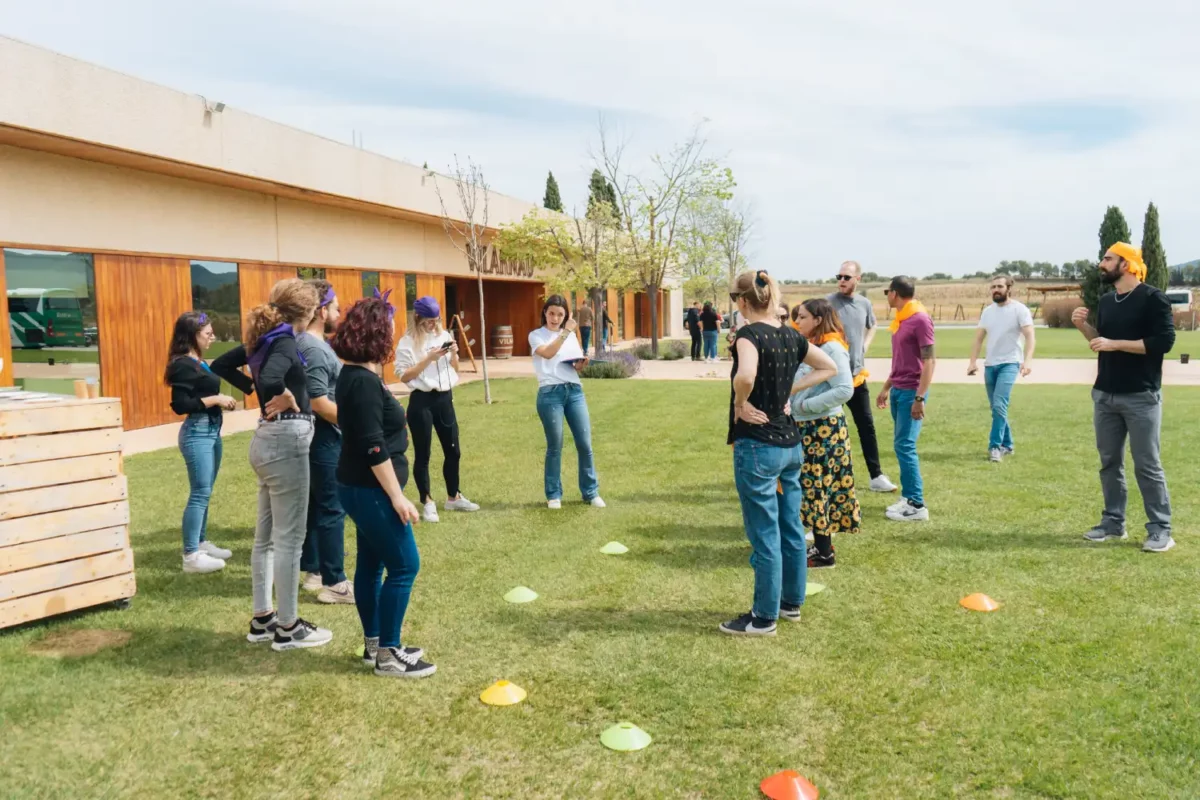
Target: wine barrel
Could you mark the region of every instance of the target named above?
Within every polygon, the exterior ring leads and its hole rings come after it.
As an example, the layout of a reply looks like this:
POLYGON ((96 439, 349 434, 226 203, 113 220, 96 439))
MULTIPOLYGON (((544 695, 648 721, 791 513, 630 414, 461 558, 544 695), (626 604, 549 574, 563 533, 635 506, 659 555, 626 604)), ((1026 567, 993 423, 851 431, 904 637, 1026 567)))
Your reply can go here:
POLYGON ((491 356, 496 359, 506 359, 511 358, 513 351, 513 331, 511 326, 507 325, 502 325, 493 327, 491 342, 491 356))

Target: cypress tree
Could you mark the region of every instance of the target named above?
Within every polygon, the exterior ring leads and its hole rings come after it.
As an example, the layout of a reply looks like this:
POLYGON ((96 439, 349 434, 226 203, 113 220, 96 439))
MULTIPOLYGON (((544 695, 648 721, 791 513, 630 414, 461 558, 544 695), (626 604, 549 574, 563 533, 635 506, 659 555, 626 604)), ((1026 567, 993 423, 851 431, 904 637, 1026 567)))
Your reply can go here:
MULTIPOLYGON (((1102 259, 1110 247, 1117 242, 1130 242, 1131 236, 1128 225, 1119 207, 1109 205, 1099 230, 1100 247, 1098 259, 1102 259)), ((1103 283, 1100 279, 1098 263, 1089 265, 1082 273, 1082 300, 1091 313, 1091 318, 1094 324, 1096 311, 1101 297, 1112 289, 1111 285, 1103 283)))
POLYGON ((563 207, 558 184, 552 172, 549 172, 546 184, 543 205, 546 209, 563 212, 563 207))
POLYGON ((1143 230, 1142 245, 1143 260, 1147 269, 1146 282, 1162 290, 1168 287, 1170 277, 1166 254, 1161 241, 1158 210, 1152 201, 1148 207, 1145 217, 1143 230))

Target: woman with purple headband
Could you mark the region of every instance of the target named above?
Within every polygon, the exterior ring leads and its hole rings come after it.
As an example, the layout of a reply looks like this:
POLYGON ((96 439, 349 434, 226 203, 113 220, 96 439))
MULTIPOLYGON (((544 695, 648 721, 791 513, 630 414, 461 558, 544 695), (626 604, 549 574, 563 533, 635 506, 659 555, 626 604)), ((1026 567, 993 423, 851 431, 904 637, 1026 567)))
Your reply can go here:
POLYGON ((188 573, 207 573, 222 570, 232 553, 209 542, 206 536, 209 502, 221 462, 222 454, 221 430, 224 410, 234 410, 234 398, 220 393, 220 379, 214 375, 202 358, 215 339, 211 323, 204 312, 188 311, 178 317, 173 330, 163 381, 171 388, 171 408, 175 413, 186 417, 179 432, 178 444, 187 468, 190 490, 182 518, 183 552, 183 572, 188 573))
POLYGON ((433 434, 435 430, 443 452, 443 475, 447 490, 446 511, 477 512, 480 507, 461 494, 459 486, 460 455, 459 432, 451 391, 458 382, 458 348, 452 335, 442 327, 440 306, 435 298, 427 296, 416 300, 414 304, 415 325, 397 344, 394 360, 395 375, 411 389, 407 414, 415 451, 413 471, 423 509, 423 519, 428 522, 439 522, 437 504, 432 497, 429 473, 433 434))

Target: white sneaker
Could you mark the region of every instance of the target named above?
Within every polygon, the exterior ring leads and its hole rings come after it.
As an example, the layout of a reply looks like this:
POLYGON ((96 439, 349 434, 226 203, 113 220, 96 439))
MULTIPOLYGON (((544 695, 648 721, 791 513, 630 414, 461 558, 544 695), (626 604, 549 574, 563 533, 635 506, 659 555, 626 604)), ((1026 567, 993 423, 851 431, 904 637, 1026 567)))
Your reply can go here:
POLYGON ((190 554, 184 555, 182 567, 184 573, 197 574, 209 573, 219 571, 225 567, 225 561, 215 558, 199 550, 190 554))
POLYGON ((805 537, 806 544, 811 545, 815 545, 815 535, 811 532, 806 532, 805 537))
POLYGON ((353 586, 349 580, 345 580, 331 587, 326 587, 321 590, 317 596, 317 601, 324 604, 344 604, 355 605, 355 599, 353 586))
POLYGON ((548 500, 547 505, 548 509, 555 510, 561 509, 561 499, 551 499, 553 500, 548 500))
POLYGON ((474 512, 480 510, 480 506, 472 502, 460 493, 457 499, 449 500, 445 503, 445 509, 451 511, 474 512))
POLYGON ((228 550, 219 547, 206 540, 200 543, 199 547, 199 551, 204 553, 215 559, 227 560, 232 557, 232 552, 228 550))
POLYGON ((896 485, 891 482, 886 475, 881 474, 871 480, 869 486, 870 492, 887 493, 895 492, 897 489, 896 485))
POLYGON ((929 521, 929 512, 927 507, 923 506, 919 508, 914 507, 906 499, 902 508, 887 513, 887 518, 894 521, 909 522, 929 521))
POLYGON ((304 591, 311 592, 319 592, 323 587, 321 573, 305 573, 301 587, 304 591))
POLYGON ((992 448, 989 452, 989 459, 991 463, 1000 463, 1004 455, 1001 448, 992 448))
POLYGON ((601 508, 606 508, 606 504, 601 497, 597 496, 592 499, 589 503, 592 507, 601 508))
POLYGON ((431 499, 423 505, 423 520, 427 522, 435 523, 439 522, 439 516, 436 502, 431 499))
POLYGON ((897 502, 892 504, 886 508, 885 513, 890 514, 898 511, 908 506, 908 502, 907 499, 902 498, 897 502))

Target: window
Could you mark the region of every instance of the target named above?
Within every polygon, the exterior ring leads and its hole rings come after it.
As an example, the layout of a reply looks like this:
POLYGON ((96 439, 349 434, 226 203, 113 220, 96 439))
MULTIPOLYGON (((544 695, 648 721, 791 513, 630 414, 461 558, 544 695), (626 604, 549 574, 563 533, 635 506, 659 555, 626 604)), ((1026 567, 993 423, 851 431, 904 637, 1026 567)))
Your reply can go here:
POLYGON ((617 316, 616 333, 613 339, 620 340, 624 338, 625 328, 625 312, 624 291, 618 291, 617 296, 617 316))
MULTIPOLYGON (((241 320, 240 295, 237 263, 210 261, 190 261, 193 302, 193 310, 205 312, 208 316, 216 339, 204 356, 209 361, 237 346, 241 339, 241 320)), ((241 392, 222 381, 222 392, 241 400, 241 392)))
POLYGON ((414 305, 417 298, 417 282, 415 274, 405 274, 405 303, 406 311, 407 329, 411 330, 415 324, 414 305))
POLYGON ((298 277, 303 280, 326 279, 326 270, 322 268, 302 267, 297 270, 298 277))
POLYGON ((28 390, 74 395, 74 381, 80 379, 98 385, 100 375, 93 261, 92 254, 18 249, 4 249, 4 260, 13 354, 13 372, 16 383, 28 390))
POLYGON ((367 272, 365 271, 361 273, 362 283, 362 298, 371 297, 378 288, 380 284, 380 272, 367 272))

